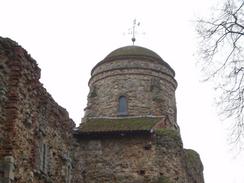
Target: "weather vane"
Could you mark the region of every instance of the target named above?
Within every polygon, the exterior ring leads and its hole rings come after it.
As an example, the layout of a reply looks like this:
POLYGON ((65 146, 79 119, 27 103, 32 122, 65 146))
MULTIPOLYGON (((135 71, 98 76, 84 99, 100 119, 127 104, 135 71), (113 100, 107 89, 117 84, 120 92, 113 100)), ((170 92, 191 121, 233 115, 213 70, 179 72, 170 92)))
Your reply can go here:
POLYGON ((135 36, 136 32, 136 27, 139 27, 140 26, 140 22, 137 22, 135 18, 133 22, 132 33, 132 39, 131 39, 133 43, 134 46, 134 43, 136 40, 135 36))
MULTIPOLYGON (((136 22, 138 21, 135 19, 133 20, 133 24, 132 28, 130 28, 128 29, 128 33, 126 34, 131 35, 132 35, 132 38, 131 39, 133 44, 133 46, 136 40, 135 35, 140 33, 137 31, 137 29, 140 25, 140 22, 136 22)), ((143 35, 145 35, 145 32, 142 32, 143 35)), ((126 35, 125 31, 123 34, 124 35, 126 35)))

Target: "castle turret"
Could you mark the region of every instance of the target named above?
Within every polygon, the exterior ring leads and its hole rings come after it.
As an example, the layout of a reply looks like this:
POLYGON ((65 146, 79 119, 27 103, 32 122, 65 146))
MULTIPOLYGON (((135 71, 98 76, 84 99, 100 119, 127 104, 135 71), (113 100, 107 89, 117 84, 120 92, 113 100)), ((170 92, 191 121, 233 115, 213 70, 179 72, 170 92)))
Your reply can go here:
POLYGON ((88 102, 86 110, 85 117, 116 117, 161 116, 168 116, 171 122, 175 124, 176 122, 176 112, 175 91, 177 86, 177 82, 174 78, 175 74, 174 70, 157 54, 149 49, 137 46, 126 46, 113 51, 94 67, 91 73, 91 78, 89 82, 90 92, 88 96, 88 102))
POLYGON ((177 86, 177 82, 174 78, 175 74, 174 70, 157 54, 149 49, 133 45, 120 48, 113 51, 109 54, 92 69, 91 76, 89 83, 90 91, 88 95, 88 102, 83 120, 75 134, 79 144, 77 147, 75 171, 75 175, 83 174, 76 182, 83 180, 83 182, 130 183, 140 182, 155 183, 163 182, 176 183, 204 183, 202 171, 203 167, 199 156, 195 151, 184 149, 176 119, 176 110, 175 91, 177 86))

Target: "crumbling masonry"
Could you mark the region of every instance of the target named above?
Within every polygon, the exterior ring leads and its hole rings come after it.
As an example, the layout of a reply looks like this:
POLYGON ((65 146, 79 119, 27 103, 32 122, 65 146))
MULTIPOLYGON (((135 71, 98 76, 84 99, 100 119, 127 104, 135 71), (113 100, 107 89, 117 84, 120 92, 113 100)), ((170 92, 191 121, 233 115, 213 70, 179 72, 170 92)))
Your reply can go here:
POLYGON ((7 38, 0 37, 0 183, 128 183, 203 183, 203 167, 198 154, 194 150, 184 149, 176 119, 176 111, 175 92, 177 85, 173 70, 159 55, 148 49, 137 46, 128 46, 120 48, 112 52, 93 68, 89 84, 90 90, 85 115, 79 127, 75 127, 66 110, 57 104, 39 81, 40 75, 40 70, 35 60, 20 46, 15 42, 7 38))

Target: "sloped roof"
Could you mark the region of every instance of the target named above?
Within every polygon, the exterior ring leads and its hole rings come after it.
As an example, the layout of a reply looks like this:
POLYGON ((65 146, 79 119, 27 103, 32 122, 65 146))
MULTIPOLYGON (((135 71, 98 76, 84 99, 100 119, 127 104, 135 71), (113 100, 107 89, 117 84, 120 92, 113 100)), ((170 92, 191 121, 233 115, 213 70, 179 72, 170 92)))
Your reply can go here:
POLYGON ((142 132, 146 133, 150 133, 154 126, 159 123, 163 120, 163 121, 167 118, 163 117, 148 117, 142 118, 113 118, 112 119, 106 118, 92 118, 81 124, 77 133, 82 135, 87 134, 114 134, 119 133, 117 134, 124 133, 138 133, 142 132))

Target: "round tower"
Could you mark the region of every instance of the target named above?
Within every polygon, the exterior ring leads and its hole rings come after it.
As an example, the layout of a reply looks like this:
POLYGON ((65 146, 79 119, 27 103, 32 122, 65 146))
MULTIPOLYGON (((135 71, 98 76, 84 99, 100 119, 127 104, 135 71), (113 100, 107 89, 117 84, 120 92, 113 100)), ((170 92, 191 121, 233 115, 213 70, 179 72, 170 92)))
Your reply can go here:
POLYGON ((176 110, 175 91, 177 86, 177 82, 174 78, 175 74, 174 70, 156 53, 146 48, 137 46, 127 46, 114 50, 109 54, 92 69, 89 84, 90 91, 88 97, 88 103, 85 112, 85 118, 94 117, 100 118, 105 117, 134 117, 153 116, 157 117, 162 116, 167 116, 172 123, 176 123, 176 110))

